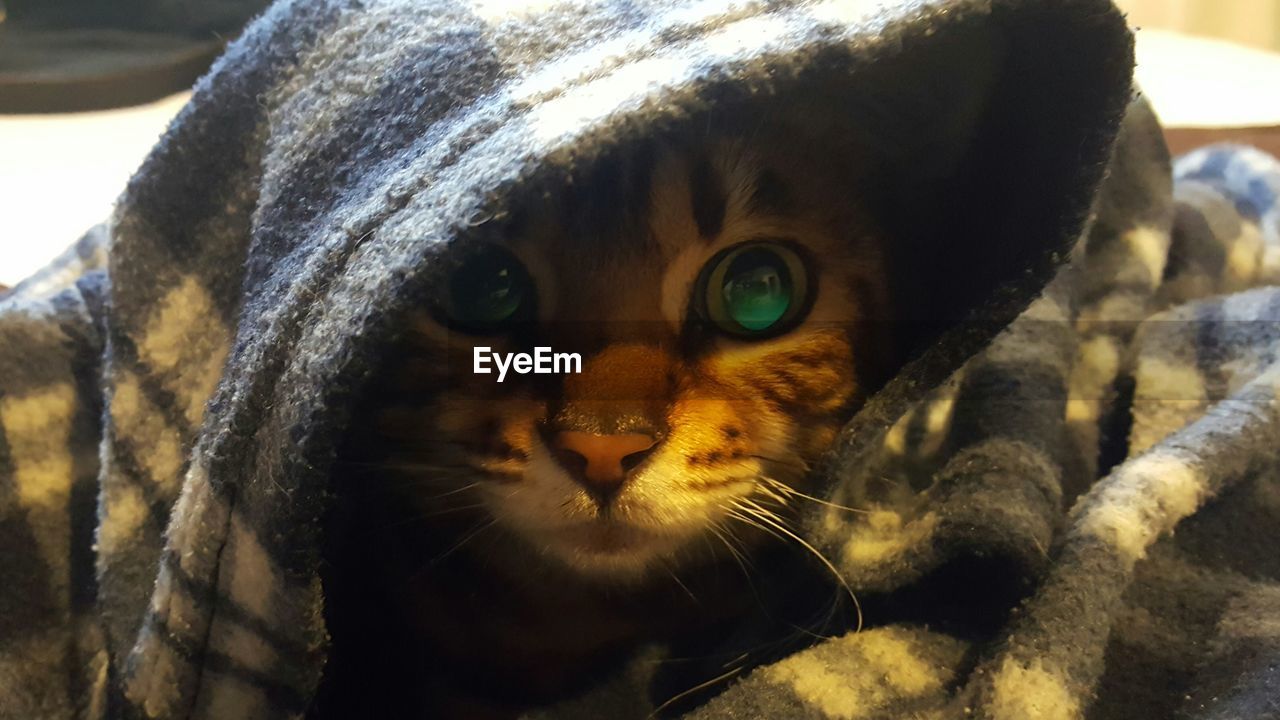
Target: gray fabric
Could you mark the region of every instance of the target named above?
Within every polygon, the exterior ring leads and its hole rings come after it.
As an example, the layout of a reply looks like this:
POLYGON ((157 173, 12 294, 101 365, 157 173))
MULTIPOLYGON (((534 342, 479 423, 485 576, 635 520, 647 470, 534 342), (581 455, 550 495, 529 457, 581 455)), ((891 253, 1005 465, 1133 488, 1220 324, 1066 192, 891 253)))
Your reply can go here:
MULTIPOLYGON (((896 423, 871 461, 846 465, 836 501, 877 510, 868 517, 828 509, 813 531, 849 577, 865 588, 895 587, 966 555, 1000 562, 1001 570, 1035 585, 1000 628, 966 647, 966 635, 900 623, 836 638, 759 671, 707 704, 698 717, 863 717, 1134 718, 1276 717, 1277 534, 1280 434, 1280 162, 1249 147, 1214 146, 1178 160, 1173 195, 1147 118, 1131 113, 1092 225, 1073 260, 1032 307, 954 378, 896 423), (1062 514, 1071 471, 1096 461, 1108 415, 1123 416, 1131 428, 1120 440, 1126 459, 1062 514), (895 493, 873 496, 867 489, 888 476, 895 493), (1186 287, 1239 292, 1197 298, 1186 287), (921 416, 932 416, 925 432, 910 433, 921 416), (1206 264, 1211 255, 1235 260, 1206 264)), ((985 598, 993 592, 989 574, 946 587, 985 598)))
MULTIPOLYGON (((128 187, 109 226, 0 303, 0 717, 297 717, 305 714, 327 657, 319 557, 331 466, 351 408, 406 304, 437 279, 455 248, 503 231, 505 209, 561 187, 611 148, 645 136, 801 98, 830 105, 814 122, 874 137, 885 182, 898 206, 891 257, 908 262, 921 291, 903 328, 914 358, 850 423, 824 468, 830 499, 875 513, 810 512, 802 530, 879 609, 953 569, 983 571, 909 622, 869 613, 866 627, 758 669, 693 712, 702 717, 1161 717, 1264 716, 1277 648, 1273 624, 1258 619, 1275 605, 1276 290, 1276 165, 1251 150, 1217 149, 1182 161, 1174 194, 1154 118, 1130 98, 1131 40, 1119 12, 1103 0, 916 2, 866 14, 862 3, 604 3, 501 15, 502 3, 317 1, 278 3, 229 49, 128 187), (972 132, 947 139, 933 123, 967 104, 982 108, 972 132), (1150 446, 1092 484, 1133 437, 1150 446), (1196 377, 1195 394, 1170 399, 1196 377)), ((650 711, 635 674, 547 713, 618 717, 650 711)))

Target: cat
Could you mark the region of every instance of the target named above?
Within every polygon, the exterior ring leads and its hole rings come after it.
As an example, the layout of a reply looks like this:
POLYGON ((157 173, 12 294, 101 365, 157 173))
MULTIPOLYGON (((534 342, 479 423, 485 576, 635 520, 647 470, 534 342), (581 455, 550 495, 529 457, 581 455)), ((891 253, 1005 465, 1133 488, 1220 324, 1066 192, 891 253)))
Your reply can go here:
MULTIPOLYGON (((342 510, 347 531, 328 612, 336 650, 327 678, 346 673, 384 690, 328 691, 320 705, 368 709, 369 698, 413 687, 408 705, 446 717, 504 717, 570 695, 617 665, 642 644, 719 637, 762 602, 751 584, 776 546, 804 546, 789 525, 792 506, 813 500, 805 475, 868 395, 884 382, 896 360, 891 328, 892 294, 874 202, 874 180, 855 152, 834 152, 826 141, 807 138, 802 119, 785 117, 636 142, 595 162, 571 182, 490 223, 489 241, 456 259, 448 274, 411 313, 352 435, 342 510), (581 373, 494 376, 472 372, 476 347, 507 354, 539 347, 581 355, 581 373)), ((825 564, 820 582, 834 582, 825 564)))

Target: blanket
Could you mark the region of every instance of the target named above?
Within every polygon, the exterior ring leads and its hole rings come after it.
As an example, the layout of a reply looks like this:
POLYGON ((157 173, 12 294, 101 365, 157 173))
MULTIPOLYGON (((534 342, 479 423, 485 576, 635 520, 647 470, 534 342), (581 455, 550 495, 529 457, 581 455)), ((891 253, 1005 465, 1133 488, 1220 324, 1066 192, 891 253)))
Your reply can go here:
MULTIPOLYGON (((228 49, 125 190, 112 218, 0 302, 0 718, 263 718, 308 716, 328 658, 322 551, 336 447, 408 304, 439 279, 455 253, 495 231, 494 218, 570 183, 610 149, 723 113, 765 112, 772 103, 810 102, 823 131, 869 137, 893 212, 891 256, 919 291, 900 332, 910 359, 846 426, 817 475, 826 501, 805 511, 797 532, 835 566, 862 602, 863 626, 768 662, 682 709, 700 718, 759 717, 1274 717, 1280 600, 1276 554, 1280 290, 1280 167, 1248 148, 1209 148, 1170 165, 1154 118, 1131 87, 1132 41, 1121 14, 1106 0, 961 0, 868 5, 858 1, 511 3, 397 0, 286 0, 273 6, 228 49)), ((655 707, 642 662, 631 672, 540 714, 553 717, 647 716, 655 707)), ((751 627, 725 643, 750 643, 751 627)))

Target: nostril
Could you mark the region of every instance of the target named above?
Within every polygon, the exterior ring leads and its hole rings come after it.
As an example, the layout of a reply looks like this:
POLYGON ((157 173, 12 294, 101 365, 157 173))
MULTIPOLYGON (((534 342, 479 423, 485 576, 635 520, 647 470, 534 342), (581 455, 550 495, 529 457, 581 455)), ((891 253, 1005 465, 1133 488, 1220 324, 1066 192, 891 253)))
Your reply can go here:
POLYGON ((576 451, 566 448, 558 448, 553 451, 556 459, 571 475, 578 476, 583 475, 586 470, 588 462, 587 458, 576 451))
POLYGON ((625 455, 621 460, 621 465, 625 471, 630 472, 646 460, 653 452, 656 448, 657 444, 655 444, 642 450, 625 455))
POLYGON ((648 434, 636 433, 602 435, 580 431, 561 431, 550 438, 553 452, 557 460, 574 479, 590 492, 613 495, 622 487, 631 471, 649 455, 656 444, 656 438, 648 434))

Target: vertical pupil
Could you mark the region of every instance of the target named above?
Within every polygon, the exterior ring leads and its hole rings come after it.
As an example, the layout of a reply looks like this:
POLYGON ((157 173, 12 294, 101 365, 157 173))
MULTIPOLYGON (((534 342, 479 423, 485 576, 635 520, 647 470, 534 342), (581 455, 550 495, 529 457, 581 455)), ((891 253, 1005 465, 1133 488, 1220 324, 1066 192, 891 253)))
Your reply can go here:
POLYGON ((512 293, 509 269, 504 267, 492 276, 482 286, 486 296, 485 300, 490 306, 501 307, 512 293))
POLYGON ((791 280, 785 264, 771 252, 760 250, 751 250, 743 253, 733 260, 727 272, 723 291, 725 306, 732 320, 745 329, 755 331, 767 329, 784 316, 790 306, 792 293, 791 280))

